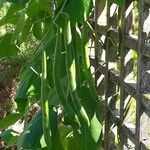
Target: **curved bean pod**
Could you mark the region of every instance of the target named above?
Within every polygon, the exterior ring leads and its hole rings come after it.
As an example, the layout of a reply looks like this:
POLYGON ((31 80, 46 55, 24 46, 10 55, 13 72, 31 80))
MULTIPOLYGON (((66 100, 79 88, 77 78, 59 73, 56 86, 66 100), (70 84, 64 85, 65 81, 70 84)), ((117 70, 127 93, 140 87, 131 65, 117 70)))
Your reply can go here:
POLYGON ((76 90, 76 67, 74 51, 72 40, 71 28, 70 24, 70 20, 68 19, 66 19, 66 22, 64 32, 64 36, 66 52, 66 66, 67 70, 68 82, 70 90, 70 94, 74 105, 75 111, 78 117, 81 124, 81 127, 84 131, 85 127, 87 130, 90 125, 89 119, 87 114, 84 108, 81 104, 80 99, 76 90))
POLYGON ((55 50, 54 57, 53 72, 54 85, 55 85, 57 96, 58 94, 59 99, 63 106, 65 110, 65 111, 69 116, 72 121, 74 121, 78 122, 78 118, 75 113, 74 111, 69 105, 67 101, 67 99, 64 92, 61 82, 60 75, 61 64, 60 63, 61 53, 62 39, 60 31, 60 29, 58 29, 57 34, 57 38, 55 50))
POLYGON ((47 82, 46 84, 47 80, 46 82, 47 78, 47 60, 46 51, 44 48, 42 51, 42 70, 41 85, 41 99, 42 111, 43 119, 42 123, 43 121, 43 126, 44 138, 46 143, 48 147, 48 149, 51 149, 52 143, 51 137, 51 133, 49 121, 49 106, 47 96, 47 82))

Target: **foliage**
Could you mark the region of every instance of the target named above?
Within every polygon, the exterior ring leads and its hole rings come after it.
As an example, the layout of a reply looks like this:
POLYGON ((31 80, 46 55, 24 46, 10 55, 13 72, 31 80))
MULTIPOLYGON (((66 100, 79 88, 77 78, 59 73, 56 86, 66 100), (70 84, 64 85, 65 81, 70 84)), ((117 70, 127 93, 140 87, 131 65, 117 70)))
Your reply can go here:
POLYGON ((124 6, 125 0, 109 0, 113 3, 115 3, 120 6, 124 6))
MULTIPOLYGON (((90 26, 88 21, 89 15, 93 9, 93 2, 89 0, 9 0, 0 0, 0 7, 7 7, 8 9, 6 14, 0 20, 0 27, 11 27, 0 38, 0 59, 13 56, 18 57, 18 54, 24 55, 29 54, 30 58, 26 66, 21 73, 21 79, 15 99, 17 106, 17 113, 8 115, 0 121, 0 130, 4 130, 0 134, 7 146, 5 148, 9 148, 13 145, 17 145, 17 149, 39 149, 62 150, 96 150, 98 146, 98 142, 101 143, 103 138, 102 127, 103 120, 102 118, 103 114, 97 114, 99 100, 90 69, 90 63, 88 54, 89 50, 88 48, 89 38, 92 26, 90 26), (37 103, 40 105, 40 109, 29 123, 26 119, 30 107, 33 103, 37 103), (24 129, 21 134, 7 128, 20 119, 24 121, 24 129), (30 43, 37 46, 33 52, 27 50, 30 43), (22 46, 26 47, 26 51, 22 50, 22 46)), ((118 5, 123 8, 125 0, 104 0, 99 2, 99 14, 104 9, 105 3, 110 2, 118 5)), ((129 105, 124 112, 125 112, 117 124, 118 128, 121 128, 122 124, 129 109, 129 105)), ((116 49, 118 43, 112 43, 116 46, 113 50, 112 48, 113 54, 109 53, 109 58, 113 60, 117 58, 113 55, 116 49)), ((93 36, 95 32, 92 28, 93 36)))
MULTIPOLYGON (((15 26, 14 32, 10 31, 2 37, 0 48, 1 47, 0 58, 16 55, 17 52, 20 52, 20 47, 21 43, 25 42, 30 33, 30 31, 39 43, 33 55, 31 60, 25 70, 23 71, 20 84, 16 96, 15 100, 17 104, 17 109, 18 113, 12 114, 14 119, 10 119, 10 115, 0 122, 2 128, 5 128, 12 124, 21 118, 26 116, 30 106, 36 98, 36 102, 40 104, 41 109, 32 120, 30 123, 25 123, 25 127, 23 133, 19 136, 10 138, 8 145, 12 143, 17 143, 18 149, 43 149, 66 150, 70 149, 81 150, 93 150, 97 148, 97 142, 100 138, 102 126, 102 120, 97 115, 98 98, 95 86, 91 75, 88 54, 88 41, 89 34, 88 17, 93 5, 92 0, 56 0, 55 3, 50 3, 46 0, 32 0, 28 1, 18 0, 10 1, 10 6, 6 14, 0 21, 0 26, 10 24, 15 26), (58 115, 58 108, 62 108, 62 112, 58 115)), ((5 5, 6 1, 2 1, 1 4, 5 5)))

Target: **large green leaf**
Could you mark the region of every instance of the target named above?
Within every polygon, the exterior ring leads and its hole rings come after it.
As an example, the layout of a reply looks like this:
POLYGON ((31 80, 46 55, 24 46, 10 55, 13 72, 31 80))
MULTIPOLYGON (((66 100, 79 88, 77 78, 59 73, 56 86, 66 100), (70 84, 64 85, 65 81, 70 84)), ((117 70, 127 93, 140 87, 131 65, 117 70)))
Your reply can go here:
POLYGON ((70 133, 73 133, 73 131, 72 127, 67 126, 69 127, 61 126, 62 125, 58 126, 58 128, 60 135, 59 139, 62 145, 64 150, 67 150, 67 139, 68 135, 73 135, 70 133))
POLYGON ((41 138, 43 134, 42 121, 42 114, 40 111, 33 119, 26 128, 23 132, 18 140, 17 146, 18 144, 18 149, 32 149, 41 148, 40 141, 41 138))
POLYGON ((97 108, 97 104, 95 100, 94 98, 93 100, 93 97, 90 92, 89 87, 83 86, 82 86, 79 91, 80 97, 81 97, 81 101, 90 119, 90 131, 92 139, 96 142, 97 142, 100 136, 102 128, 102 126, 100 122, 97 118, 96 114, 97 108))
MULTIPOLYGON (((19 112, 24 113, 25 109, 27 105, 28 98, 30 95, 31 94, 29 89, 31 86, 35 88, 32 91, 32 95, 33 95, 37 97, 38 100, 40 96, 40 86, 39 86, 41 82, 40 76, 41 70, 41 65, 38 64, 41 64, 41 50, 42 48, 46 48, 47 53, 49 57, 48 61, 47 59, 48 65, 48 82, 47 80, 48 86, 49 86, 53 85, 52 72, 52 61, 54 61, 50 58, 52 58, 51 54, 52 55, 54 51, 53 49, 55 44, 55 37, 51 36, 53 37, 49 37, 43 41, 43 45, 37 49, 37 52, 35 53, 33 58, 26 69, 23 73, 22 78, 21 76, 21 81, 18 89, 17 92, 15 100, 17 103, 18 108, 19 112)), ((56 104, 58 102, 57 100, 56 104)))
POLYGON ((125 2, 125 0, 109 0, 112 2, 110 3, 115 3, 120 6, 124 6, 125 2))
POLYGON ((11 39, 11 43, 15 43, 15 41, 16 41, 19 34, 22 30, 25 24, 25 10, 23 10, 20 15, 20 17, 16 25, 16 27, 11 39))
POLYGON ((0 135, 0 137, 5 141, 3 142, 8 143, 13 137, 18 135, 19 134, 15 131, 11 129, 10 129, 3 131, 0 135))
POLYGON ((75 142, 78 147, 77 150, 96 150, 97 148, 96 149, 97 145, 96 142, 94 140, 91 136, 91 131, 89 130, 87 130, 83 133, 82 133, 75 131, 74 134, 75 142))
POLYGON ((11 42, 12 34, 6 34, 2 39, 2 41, 0 43, 0 59, 4 57, 12 56, 13 55, 17 54, 18 51, 19 53, 19 51, 18 47, 14 44, 11 44, 11 42))
POLYGON ((65 12, 69 14, 72 24, 75 24, 77 22, 81 22, 87 19, 87 16, 90 10, 92 3, 92 1, 90 0, 70 0, 66 5, 64 9, 65 12))
POLYGON ((0 20, 0 26, 4 25, 8 23, 12 24, 16 24, 16 21, 17 23, 20 16, 20 14, 18 12, 25 7, 22 5, 16 4, 12 4, 9 8, 6 15, 0 20))
MULTIPOLYGON (((43 147, 45 142, 43 140, 43 134, 42 119, 43 115, 42 117, 42 111, 40 110, 32 120, 27 126, 23 132, 18 140, 18 148, 21 149, 21 148, 26 149, 32 149, 30 148, 34 149, 43 147)), ((57 129, 57 113, 53 110, 55 109, 51 108, 50 113, 50 125, 52 132, 52 139, 55 140, 57 146, 59 144, 59 140, 58 137, 56 141, 55 137, 56 139, 57 129)), ((54 148, 54 143, 53 146, 54 148)), ((55 148, 54 150, 56 150, 55 148)))
POLYGON ((83 86, 82 86, 79 91, 79 95, 81 98, 81 102, 85 109, 88 114, 88 115, 90 119, 93 118, 95 112, 97 107, 97 103, 96 102, 90 93, 90 91, 89 87, 83 86))
POLYGON ((7 144, 6 149, 11 148, 9 147, 13 146, 17 144, 17 141, 19 137, 18 135, 14 136, 13 136, 7 144))
POLYGON ((92 137, 93 138, 95 142, 97 142, 101 134, 102 129, 102 125, 101 124, 97 118, 96 114, 94 114, 94 115, 90 122, 91 124, 90 128, 92 137))
POLYGON ((39 88, 40 82, 40 78, 38 78, 38 77, 32 70, 30 71, 25 72, 28 73, 32 73, 27 76, 25 76, 25 73, 21 81, 19 88, 17 92, 17 94, 15 98, 16 103, 17 101, 17 106, 18 106, 17 108, 20 113, 24 113, 28 103, 28 99, 29 100, 32 98, 30 97, 39 98, 40 93, 39 92, 40 86, 39 88))
POLYGON ((4 129, 12 125, 18 121, 22 116, 22 115, 18 113, 14 113, 14 114, 7 115, 6 117, 1 120, 0 121, 0 130, 4 129))
POLYGON ((58 99, 59 101, 59 99, 57 95, 56 90, 54 87, 49 93, 48 96, 49 104, 53 106, 57 106, 59 103, 58 99))
MULTIPOLYGON (((52 35, 52 31, 50 34, 48 34, 50 29, 51 24, 52 24, 49 13, 45 12, 47 11, 41 10, 40 10, 34 19, 32 31, 34 36, 39 40, 41 40, 44 36, 48 35, 46 36, 52 35)), ((51 36, 50 38, 52 38, 51 36)))
POLYGON ((38 72, 39 74, 40 72, 40 65, 37 64, 40 63, 41 58, 40 57, 41 52, 37 52, 39 53, 36 53, 34 57, 33 58, 33 59, 30 64, 24 72, 22 76, 20 84, 18 89, 17 92, 15 99, 15 100, 17 103, 18 108, 17 106, 19 112, 24 113, 25 111, 25 107, 26 109, 28 98, 30 97, 30 93, 31 94, 33 95, 33 91, 35 96, 37 93, 38 97, 40 93, 39 94, 40 89, 39 84, 40 86, 40 76, 37 75, 34 71, 38 72), (34 91, 32 90, 32 94, 31 91, 31 90, 29 90, 30 87, 34 87, 34 91))
POLYGON ((68 137, 66 139, 67 144, 65 145, 67 145, 66 148, 67 146, 66 150, 79 150, 80 149, 78 144, 77 146, 77 144, 74 137, 72 136, 68 137))
POLYGON ((43 36, 43 23, 41 22, 36 22, 33 26, 32 30, 33 34, 36 39, 41 40, 43 36), (37 31, 38 31, 38 32, 37 33, 37 31))
POLYGON ((13 13, 12 16, 4 16, 0 21, 0 26, 10 23, 10 24, 14 24, 15 25, 19 18, 19 15, 17 14, 14 15, 13 13))
POLYGON ((47 84, 48 82, 48 87, 52 85, 53 85, 52 74, 52 65, 53 61, 52 56, 51 56, 54 52, 53 48, 55 47, 55 37, 53 36, 48 36, 48 37, 44 39, 43 44, 38 48, 33 57, 31 61, 26 69, 23 73, 22 78, 21 76, 21 81, 18 89, 17 92, 15 100, 17 103, 18 108, 19 112, 24 113, 25 109, 27 104, 28 98, 30 95, 29 89, 31 86, 34 87, 34 90, 32 90, 32 94, 34 91, 34 95, 39 99, 40 95, 40 86, 39 86, 41 82, 40 76, 41 70, 41 52, 42 48, 45 48, 47 52, 49 59, 47 60, 48 64, 48 79, 47 84))
POLYGON ((24 42, 26 40, 30 33, 30 31, 32 27, 32 23, 31 19, 27 18, 25 22, 24 26, 21 33, 21 42, 24 42))
POLYGON ((48 1, 38 0, 30 0, 27 4, 26 8, 27 12, 27 16, 28 14, 29 18, 33 18, 40 15, 40 12, 43 11, 46 13, 48 13, 50 16, 50 12, 49 3, 48 1))
POLYGON ((38 85, 40 84, 40 80, 36 74, 31 70, 27 70, 23 76, 19 87, 16 95, 15 100, 17 102, 17 106, 19 107, 17 107, 19 112, 24 113, 25 111, 26 105, 27 107, 28 99, 30 99, 32 97, 38 97, 40 93, 39 92, 40 87, 38 85), (27 73, 29 73, 28 77, 27 75, 26 77, 27 73))
POLYGON ((24 5, 15 4, 11 4, 10 8, 8 10, 6 15, 7 17, 12 15, 13 14, 17 13, 18 12, 25 7, 24 6, 24 5))

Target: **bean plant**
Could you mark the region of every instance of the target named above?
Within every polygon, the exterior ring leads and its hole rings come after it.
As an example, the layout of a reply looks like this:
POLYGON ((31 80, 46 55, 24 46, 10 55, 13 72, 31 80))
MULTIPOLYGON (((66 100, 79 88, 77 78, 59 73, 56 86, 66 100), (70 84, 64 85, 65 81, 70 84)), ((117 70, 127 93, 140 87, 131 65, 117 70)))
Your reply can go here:
POLYGON ((1 40, 0 49, 0 58, 16 55, 20 50, 20 46, 24 41, 25 43, 28 36, 31 32, 39 43, 26 67, 21 74, 21 79, 15 99, 17 106, 17 113, 9 115, 0 121, 0 130, 8 127, 20 119, 24 118, 27 114, 31 104, 36 101, 41 108, 29 123, 25 122, 23 132, 12 137, 10 139, 7 146, 9 147, 11 143, 15 143, 18 149, 24 149, 28 150, 35 149, 60 150, 97 150, 98 142, 102 140, 102 126, 103 120, 97 112, 98 108, 99 100, 93 78, 90 70, 89 49, 89 45, 90 26, 88 21, 89 15, 93 8, 93 2, 90 0, 6 0, 8 1, 2 0, 0 4, 1 7, 9 2, 10 6, 5 16, 0 21, 0 25, 12 24, 15 28, 14 30, 6 33, 1 40))

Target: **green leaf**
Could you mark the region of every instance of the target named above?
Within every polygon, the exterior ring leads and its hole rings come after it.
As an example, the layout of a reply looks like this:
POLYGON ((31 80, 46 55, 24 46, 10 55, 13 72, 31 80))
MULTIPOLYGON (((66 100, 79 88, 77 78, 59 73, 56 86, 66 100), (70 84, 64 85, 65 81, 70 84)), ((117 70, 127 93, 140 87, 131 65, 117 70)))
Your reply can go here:
POLYGON ((33 34, 36 39, 41 40, 43 36, 43 23, 41 22, 36 22, 33 26, 32 30, 33 34), (38 32, 37 33, 37 31, 38 31, 38 32))
POLYGON ((96 150, 97 148, 96 149, 97 145, 96 143, 91 136, 91 131, 90 130, 86 130, 84 133, 80 133, 76 131, 74 131, 74 134, 75 142, 78 147, 78 149, 76 150, 96 150))
POLYGON ((90 122, 91 124, 90 128, 92 137, 93 138, 95 142, 97 142, 100 136, 102 130, 102 126, 96 116, 96 113, 91 120, 90 122))
POLYGON ((17 54, 18 51, 19 53, 19 51, 18 47, 14 44, 11 44, 11 42, 12 34, 6 34, 3 38, 1 42, 0 43, 0 59, 4 57, 12 56, 13 55, 17 54))
POLYGON ((46 147, 47 146, 44 138, 44 136, 43 134, 40 140, 41 147, 42 149, 46 147))
POLYGON ((81 99, 81 102, 85 109, 90 119, 93 118, 94 115, 97 107, 97 104, 95 100, 92 96, 90 92, 90 91, 89 87, 83 86, 82 86, 79 91, 79 95, 81 99))
POLYGON ((39 97, 40 93, 39 90, 40 92, 40 76, 36 74, 33 70, 34 70, 39 73, 40 73, 40 65, 37 64, 40 64, 41 57, 40 56, 41 52, 40 51, 36 53, 31 61, 31 62, 23 73, 22 78, 21 76, 21 81, 19 85, 19 87, 16 94, 15 100, 17 104, 18 108, 17 106, 19 112, 24 113, 25 111, 25 110, 27 103, 28 99, 31 95, 31 93, 33 97, 33 92, 35 96, 39 97), (32 94, 29 89, 31 86, 34 87, 34 91, 32 91, 32 94))
POLYGON ((25 10, 23 10, 20 15, 20 17, 18 21, 14 32, 11 39, 11 43, 15 43, 16 40, 19 34, 22 30, 25 24, 25 10))
POLYGON ((72 133, 73 133, 73 129, 71 127, 59 126, 58 129, 60 134, 59 139, 61 143, 61 145, 62 145, 64 150, 67 150, 67 136, 72 133))
POLYGON ((33 18, 37 16, 39 16, 40 12, 43 11, 49 13, 50 13, 49 8, 49 2, 48 1, 38 0, 30 0, 27 4, 26 8, 27 10, 27 14, 29 18, 33 18))
POLYGON ((13 136, 7 144, 6 149, 17 144, 17 143, 19 136, 14 136, 14 138, 13 136))
POLYGON ((41 110, 40 113, 39 111, 37 115, 36 113, 36 115, 28 125, 23 132, 18 140, 17 146, 18 144, 18 149, 32 149, 41 148, 40 141, 41 138, 43 134, 42 121, 42 115, 41 110))
POLYGON ((64 124, 67 125, 71 126, 72 127, 75 129, 79 129, 79 125, 80 127, 79 122, 75 121, 67 115, 65 115, 64 118, 64 124))
POLYGON ((12 16, 7 16, 9 17, 4 16, 0 21, 0 26, 10 23, 10 24, 14 24, 15 25, 19 18, 19 15, 17 14, 13 15, 12 13, 12 16))
POLYGON ((49 104, 53 106, 57 106, 59 103, 58 99, 59 101, 59 99, 56 92, 56 89, 55 88, 51 90, 48 95, 49 104))
MULTIPOLYGON (((21 148, 26 149, 31 149, 31 148, 33 149, 40 148, 44 146, 45 148, 45 143, 43 139, 43 134, 42 119, 43 115, 42 117, 42 111, 40 110, 32 120, 27 126, 23 132, 18 140, 18 148, 21 149, 21 148)), ((57 126, 57 113, 51 109, 50 116, 50 125, 52 132, 52 139, 54 140, 55 136, 56 138, 57 126)), ((57 138, 56 144, 56 146, 59 140, 57 138)))
MULTIPOLYGON (((42 48, 46 48, 47 53, 50 59, 47 60, 48 62, 48 86, 52 87, 50 86, 53 84, 52 73, 52 62, 53 60, 51 58, 53 57, 51 56, 54 52, 53 48, 55 47, 55 38, 56 37, 52 36, 47 38, 43 41, 43 45, 45 45, 40 47, 39 48, 35 54, 33 58, 26 69, 23 73, 22 78, 21 76, 21 81, 19 85, 15 99, 15 100, 17 103, 18 108, 17 106, 19 112, 24 113, 27 104, 28 98, 28 97, 34 96, 38 99, 39 99, 40 95, 40 86, 39 86, 41 81, 40 77, 41 69, 41 52, 42 48), (31 86, 35 87, 34 88, 34 90, 32 90, 32 93, 28 91, 31 86), (36 74, 37 73, 39 74, 36 74)), ((56 104, 59 101, 53 102, 56 104)), ((54 96, 52 92, 51 94, 54 96)), ((49 97, 51 97, 50 95, 49 97)))
POLYGON ((29 35, 30 31, 32 27, 32 22, 28 17, 25 22, 24 27, 22 30, 21 35, 21 42, 24 42, 27 38, 29 35))
POLYGON ((86 111, 89 116, 90 120, 90 128, 91 136, 95 142, 97 142, 100 136, 102 128, 102 126, 100 122, 97 118, 96 113, 97 108, 97 104, 95 100, 95 98, 94 100, 90 92, 89 87, 84 86, 79 90, 80 96, 82 101, 81 101, 86 111))
POLYGON ((7 129, 9 130, 2 131, 2 134, 1 132, 0 137, 5 141, 3 142, 8 143, 13 137, 18 135, 19 134, 15 131, 11 129, 7 129))
POLYGON ((125 0, 110 0, 111 3, 115 3, 120 6, 124 6, 125 2, 125 0))
POLYGON ((86 20, 91 8, 92 2, 91 0, 70 0, 66 5, 65 9, 64 7, 64 13, 65 11, 68 15, 69 14, 71 21, 71 23, 74 25, 77 21, 78 23, 86 20))
MULTIPOLYGON (((32 29, 33 33, 33 34, 35 37, 36 38, 39 40, 40 40, 46 35, 48 36, 53 34, 49 33, 51 34, 46 34, 49 32, 51 24, 52 24, 50 17, 51 16, 44 11, 41 11, 37 14, 40 14, 34 18, 34 24, 32 29)), ((50 38, 52 38, 51 36, 50 38)))
POLYGON ((25 7, 22 5, 16 4, 12 4, 8 10, 6 14, 0 21, 0 26, 4 25, 8 23, 12 24, 16 24, 16 23, 18 20, 20 16, 20 14, 18 12, 25 7))
POLYGON ((66 138, 67 146, 67 150, 79 150, 80 148, 79 147, 81 146, 77 145, 77 142, 73 136, 70 137, 68 137, 66 138))
POLYGON ((17 109, 20 113, 24 114, 25 113, 25 109, 27 106, 28 102, 27 98, 16 98, 15 100, 17 104, 17 109))
POLYGON ((14 114, 7 115, 6 117, 1 120, 0 121, 0 130, 4 129, 12 125, 18 121, 22 116, 22 115, 18 113, 14 113, 14 114))
POLYGON ((8 10, 6 16, 9 17, 7 16, 12 16, 12 14, 14 14, 20 11, 20 10, 24 8, 24 6, 22 5, 16 4, 12 4, 8 10))

